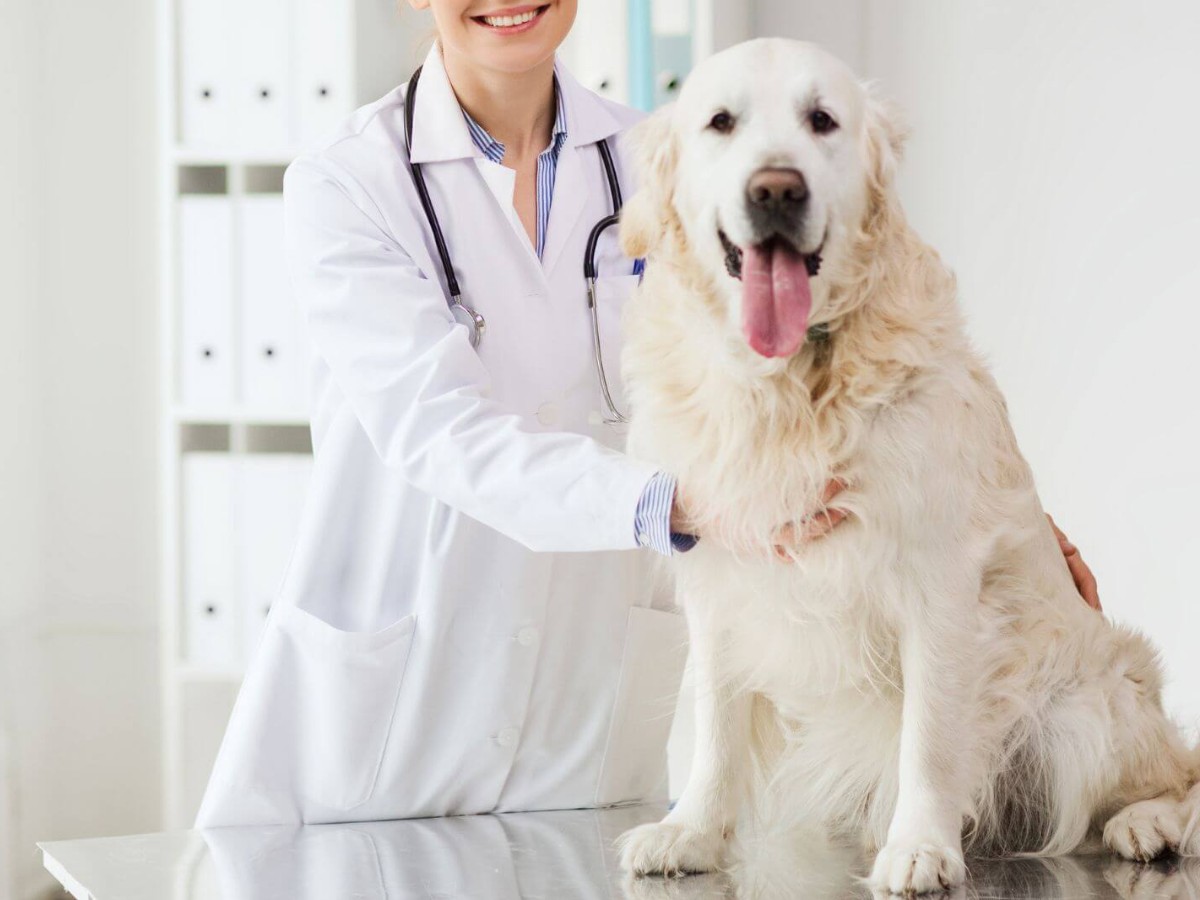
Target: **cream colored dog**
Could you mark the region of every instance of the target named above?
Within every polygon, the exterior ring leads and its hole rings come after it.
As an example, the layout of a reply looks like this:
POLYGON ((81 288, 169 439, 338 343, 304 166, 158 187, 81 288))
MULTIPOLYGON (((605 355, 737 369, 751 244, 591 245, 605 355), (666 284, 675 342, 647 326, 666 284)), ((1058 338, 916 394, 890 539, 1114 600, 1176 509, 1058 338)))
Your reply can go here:
POLYGON ((966 338, 951 272, 906 224, 892 184, 902 138, 884 109, 842 63, 813 45, 771 38, 736 46, 695 69, 676 103, 637 127, 642 187, 623 212, 622 240, 629 255, 648 257, 644 283, 626 311, 623 374, 633 413, 629 450, 680 476, 701 533, 712 535, 673 562, 688 622, 698 687, 697 742, 691 780, 668 817, 622 836, 624 865, 636 873, 700 871, 716 868, 747 796, 769 821, 816 816, 834 829, 863 835, 877 853, 871 883, 878 890, 915 894, 954 885, 965 878, 963 848, 1064 854, 1098 838, 1123 857, 1146 860, 1168 849, 1200 855, 1200 754, 1187 746, 1160 706, 1160 669, 1148 641, 1087 608, 1076 592, 1012 432, 1001 392, 966 338), (813 508, 833 475, 850 485, 837 502, 852 514, 842 525, 781 563, 769 551, 776 527, 813 508))

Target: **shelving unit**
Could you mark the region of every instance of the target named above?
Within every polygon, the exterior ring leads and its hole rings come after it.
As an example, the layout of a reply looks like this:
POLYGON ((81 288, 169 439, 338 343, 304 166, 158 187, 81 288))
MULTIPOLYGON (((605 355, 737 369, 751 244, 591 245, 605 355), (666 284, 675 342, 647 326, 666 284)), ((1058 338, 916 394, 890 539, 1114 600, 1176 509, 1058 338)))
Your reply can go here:
POLYGON ((431 20, 392 0, 158 0, 160 241, 160 384, 161 690, 163 737, 163 827, 190 827, 230 711, 260 619, 284 572, 311 451, 304 387, 307 360, 282 261, 282 178, 288 163, 357 108, 402 82, 425 51, 431 20), (205 465, 214 481, 189 492, 188 478, 205 465), (228 504, 227 528, 221 529, 222 503, 228 504), (204 591, 196 586, 202 576, 214 581, 204 591))
POLYGON ((608 98, 648 110, 672 100, 693 65, 714 52, 749 38, 752 33, 754 4, 743 0, 626 0, 622 3, 581 0, 574 28, 561 53, 580 83, 608 98))

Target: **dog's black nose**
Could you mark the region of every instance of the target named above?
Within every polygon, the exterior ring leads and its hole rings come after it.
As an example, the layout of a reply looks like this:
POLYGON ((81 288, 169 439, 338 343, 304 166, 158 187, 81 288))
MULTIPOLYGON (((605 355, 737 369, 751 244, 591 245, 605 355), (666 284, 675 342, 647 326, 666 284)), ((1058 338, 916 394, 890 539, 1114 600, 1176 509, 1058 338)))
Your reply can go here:
POLYGON ((747 185, 747 197, 752 206, 772 208, 776 211, 783 212, 786 208, 802 205, 808 197, 808 190, 806 180, 800 171, 790 168, 769 168, 761 168, 751 176, 747 185))
POLYGON ((799 227, 807 207, 808 189, 803 173, 795 169, 778 167, 766 167, 754 172, 747 183, 746 192, 748 213, 756 232, 765 237, 773 233, 790 233, 799 227))

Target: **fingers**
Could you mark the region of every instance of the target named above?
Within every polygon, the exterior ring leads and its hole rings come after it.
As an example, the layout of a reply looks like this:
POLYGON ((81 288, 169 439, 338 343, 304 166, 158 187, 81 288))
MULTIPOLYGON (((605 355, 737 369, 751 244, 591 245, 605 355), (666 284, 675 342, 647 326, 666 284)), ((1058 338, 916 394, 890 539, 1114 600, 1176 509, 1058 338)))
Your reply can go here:
POLYGON ((843 510, 829 507, 830 502, 847 487, 846 481, 839 477, 835 477, 827 482, 821 497, 818 510, 803 517, 800 521, 803 526, 803 534, 809 539, 821 537, 846 518, 847 513, 843 510))
POLYGON ((827 506, 834 496, 835 496, 847 487, 847 483, 841 477, 837 477, 830 480, 827 484, 822 494, 821 503, 823 506, 827 506))
POLYGON ((1078 591, 1090 607, 1098 611, 1102 611, 1096 580, 1090 569, 1083 560, 1077 549, 1066 555, 1067 564, 1078 591))
POLYGON ((696 534, 695 526, 690 515, 688 498, 682 486, 677 483, 672 499, 672 503, 670 511, 670 528, 672 532, 696 534))
POLYGON ((829 507, 829 503, 833 498, 847 487, 847 483, 839 477, 828 481, 823 491, 820 502, 820 509, 796 522, 789 522, 777 529, 773 548, 776 558, 785 561, 791 561, 793 551, 803 544, 820 538, 827 534, 847 517, 847 511, 829 507))
POLYGON ((1051 516, 1047 513, 1047 518, 1055 534, 1065 558, 1069 569, 1078 591, 1088 605, 1098 611, 1102 611, 1096 580, 1090 569, 1083 560, 1077 548, 1058 527, 1051 516))
POLYGON ((788 562, 791 558, 791 553, 801 545, 820 538, 827 534, 847 517, 848 513, 842 509, 830 508, 821 511, 796 523, 787 523, 776 530, 774 552, 777 558, 788 562))
POLYGON ((846 518, 847 514, 844 510, 833 508, 828 508, 801 521, 801 535, 803 541, 810 541, 824 536, 846 518))
POLYGON ((1046 517, 1054 532, 1059 541, 1061 542, 1066 539, 1065 534, 1059 529, 1052 516, 1047 513, 1046 517))
POLYGON ((1070 541, 1065 534, 1057 525, 1049 514, 1045 514, 1065 555, 1076 552, 1077 548, 1070 541))
POLYGON ((775 543, 773 547, 774 554, 776 558, 782 561, 790 561, 789 549, 797 544, 796 531, 794 523, 787 523, 776 530, 775 543))

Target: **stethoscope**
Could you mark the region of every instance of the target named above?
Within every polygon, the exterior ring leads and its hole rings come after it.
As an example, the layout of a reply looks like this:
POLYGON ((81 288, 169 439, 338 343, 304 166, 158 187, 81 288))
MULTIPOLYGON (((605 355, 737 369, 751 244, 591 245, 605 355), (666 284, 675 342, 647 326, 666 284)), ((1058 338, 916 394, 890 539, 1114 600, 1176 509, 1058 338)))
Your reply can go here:
MULTIPOLYGON (((410 158, 409 167, 419 198, 432 233, 450 294, 449 305, 454 320, 467 327, 471 346, 477 348, 486 329, 486 321, 482 315, 462 301, 462 294, 437 216, 430 199, 420 164, 411 161, 412 131, 416 89, 422 67, 418 67, 409 80, 406 95, 404 118, 406 148, 410 158)), ((597 145, 608 184, 613 212, 598 221, 589 234, 585 249, 583 269, 587 290, 587 299, 592 328, 594 359, 603 397, 608 413, 603 419, 606 425, 626 423, 628 419, 616 408, 609 389, 602 354, 595 287, 596 277, 595 255, 599 238, 606 229, 617 222, 623 201, 615 168, 607 141, 602 138, 597 145)))

